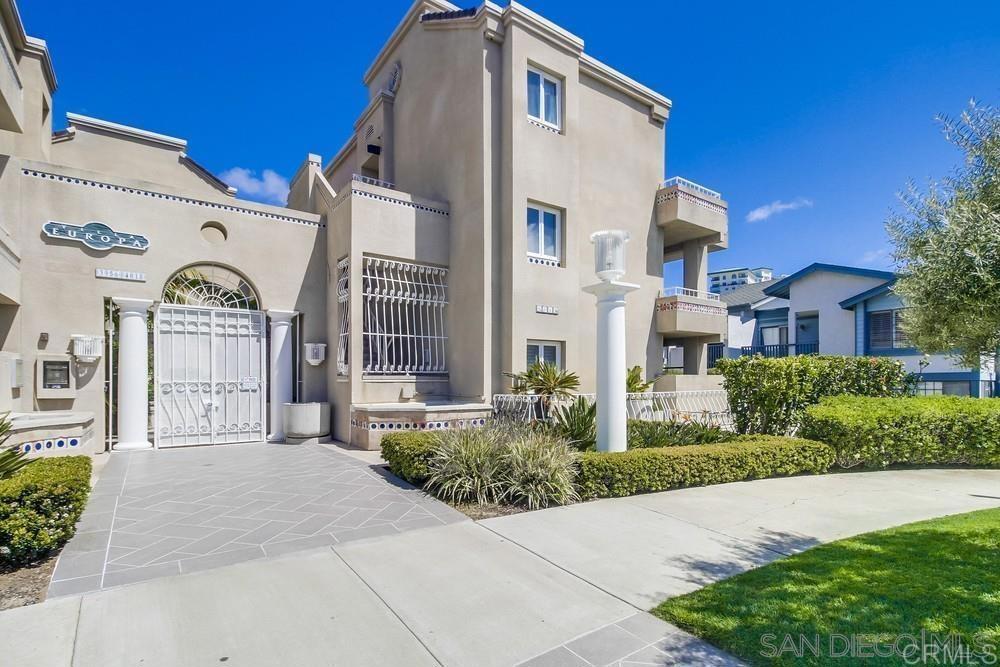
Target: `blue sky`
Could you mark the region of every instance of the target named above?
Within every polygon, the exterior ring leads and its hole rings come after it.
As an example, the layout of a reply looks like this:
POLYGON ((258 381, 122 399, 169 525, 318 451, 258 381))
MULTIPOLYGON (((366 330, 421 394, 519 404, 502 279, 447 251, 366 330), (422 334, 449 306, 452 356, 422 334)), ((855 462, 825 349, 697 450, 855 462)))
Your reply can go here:
MULTIPOLYGON (((710 267, 771 265, 780 273, 790 273, 815 260, 884 268, 891 264, 882 224, 904 183, 945 175, 960 160, 932 120, 937 113, 959 114, 970 97, 997 105, 1000 96, 1000 3, 983 0, 962 2, 713 3, 633 2, 615 9, 605 3, 528 0, 527 6, 584 38, 587 52, 674 100, 667 132, 667 175, 680 175, 721 191, 730 204, 730 250, 711 254, 710 267)), ((28 32, 49 41, 60 85, 55 102, 57 128, 69 110, 189 139, 190 154, 215 173, 227 173, 263 201, 275 195, 309 151, 330 158, 346 139, 365 98, 360 77, 411 2, 407 0, 354 3, 305 0, 223 2, 176 0, 167 4, 116 1, 19 0, 28 32)))

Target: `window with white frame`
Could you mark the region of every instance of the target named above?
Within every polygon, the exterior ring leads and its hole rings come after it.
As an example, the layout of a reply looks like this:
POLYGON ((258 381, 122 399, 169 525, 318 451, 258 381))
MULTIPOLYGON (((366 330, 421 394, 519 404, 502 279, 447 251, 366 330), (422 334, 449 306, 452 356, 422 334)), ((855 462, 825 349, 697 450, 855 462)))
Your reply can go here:
POLYGON ((967 381, 923 381, 917 383, 916 392, 919 395, 943 395, 966 396, 970 396, 970 383, 967 381))
POLYGON ((447 269, 423 264, 365 256, 363 260, 363 311, 362 348, 364 373, 374 375, 447 374, 446 354, 447 338, 445 327, 445 308, 447 304, 447 269))
POLYGON ((350 319, 349 282, 350 269, 348 256, 337 262, 337 296, 339 320, 339 330, 337 360, 337 375, 347 375, 349 368, 349 341, 350 319))
POLYGON ((560 369, 563 369, 563 343, 556 341, 528 340, 526 351, 526 360, 528 368, 538 361, 548 364, 553 365, 560 369))
POLYGON ((555 129, 561 129, 561 103, 562 85, 558 79, 533 68, 529 68, 527 75, 528 116, 536 121, 555 129))
POLYGON ((883 349, 906 348, 912 347, 911 343, 903 330, 902 325, 904 310, 899 309, 870 312, 868 316, 868 334, 869 348, 876 350, 883 349))
POLYGON ((554 209, 535 204, 529 204, 527 208, 527 253, 529 257, 543 260, 542 263, 560 266, 562 237, 562 217, 560 212, 554 209))

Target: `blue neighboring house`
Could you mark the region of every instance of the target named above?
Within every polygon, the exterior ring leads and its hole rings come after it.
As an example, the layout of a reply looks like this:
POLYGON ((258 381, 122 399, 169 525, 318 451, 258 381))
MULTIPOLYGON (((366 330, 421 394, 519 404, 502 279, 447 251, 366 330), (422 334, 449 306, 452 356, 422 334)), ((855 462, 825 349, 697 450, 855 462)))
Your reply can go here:
POLYGON ((984 359, 978 368, 962 367, 944 355, 924 355, 910 344, 900 326, 906 305, 891 291, 897 276, 891 272, 849 266, 816 263, 781 279, 747 285, 721 296, 730 311, 727 341, 710 349, 710 361, 723 355, 730 357, 753 354, 775 357, 799 354, 822 354, 864 356, 890 356, 903 362, 907 370, 920 375, 919 392, 926 394, 944 394, 974 396, 992 396, 996 380, 996 358, 984 359))

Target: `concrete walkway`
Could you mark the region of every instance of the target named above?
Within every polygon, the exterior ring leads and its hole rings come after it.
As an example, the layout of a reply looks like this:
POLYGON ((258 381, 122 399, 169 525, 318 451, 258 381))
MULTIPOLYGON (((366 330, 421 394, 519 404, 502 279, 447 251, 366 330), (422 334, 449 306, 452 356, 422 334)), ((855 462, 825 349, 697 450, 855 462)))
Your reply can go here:
POLYGON ((1000 471, 933 470, 839 475, 758 481, 595 502, 477 522, 466 521, 347 542, 309 552, 141 582, 0 613, 0 652, 10 664, 95 666, 142 665, 481 665, 601 665, 732 664, 731 659, 644 612, 660 600, 824 540, 934 516, 1000 505, 1000 471))
POLYGON ((287 446, 261 443, 237 445, 114 453, 101 471, 75 535, 60 555, 47 596, 51 597, 87 592, 150 579, 187 573, 341 543, 465 520, 465 516, 353 456, 320 445, 287 446))

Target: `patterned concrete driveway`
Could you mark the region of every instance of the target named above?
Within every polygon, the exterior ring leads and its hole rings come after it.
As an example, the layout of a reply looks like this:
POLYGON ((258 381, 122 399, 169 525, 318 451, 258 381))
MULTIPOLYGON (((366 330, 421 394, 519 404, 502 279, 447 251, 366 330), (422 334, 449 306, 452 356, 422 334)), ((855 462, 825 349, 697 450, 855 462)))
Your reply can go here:
POLYGON ((98 480, 75 534, 59 557, 48 592, 49 597, 83 593, 154 578, 175 575, 427 527, 434 527, 465 520, 463 515, 393 477, 346 454, 321 446, 288 446, 259 443, 250 444, 111 454, 98 480))

